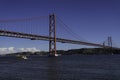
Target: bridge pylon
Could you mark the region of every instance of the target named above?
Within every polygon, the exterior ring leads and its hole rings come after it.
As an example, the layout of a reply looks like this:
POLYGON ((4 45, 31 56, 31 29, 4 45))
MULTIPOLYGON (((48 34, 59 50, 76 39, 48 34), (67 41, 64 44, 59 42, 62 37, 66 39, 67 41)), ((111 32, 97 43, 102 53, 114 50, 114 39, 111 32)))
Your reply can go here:
POLYGON ((108 38, 108 47, 109 45, 112 49, 112 37, 110 35, 108 38))
POLYGON ((50 56, 53 55, 51 56, 55 56, 56 52, 57 54, 56 49, 56 18, 55 14, 51 14, 50 16, 49 14, 49 52, 50 56))

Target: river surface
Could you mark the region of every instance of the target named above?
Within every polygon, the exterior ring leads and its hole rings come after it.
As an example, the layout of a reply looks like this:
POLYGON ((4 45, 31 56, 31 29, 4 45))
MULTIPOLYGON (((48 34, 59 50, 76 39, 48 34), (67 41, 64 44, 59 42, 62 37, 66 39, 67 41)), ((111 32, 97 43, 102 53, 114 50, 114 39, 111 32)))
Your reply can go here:
POLYGON ((38 56, 29 56, 27 60, 20 59, 13 56, 1 56, 0 59, 0 80, 120 80, 120 55, 63 55, 65 56, 56 57, 38 56))

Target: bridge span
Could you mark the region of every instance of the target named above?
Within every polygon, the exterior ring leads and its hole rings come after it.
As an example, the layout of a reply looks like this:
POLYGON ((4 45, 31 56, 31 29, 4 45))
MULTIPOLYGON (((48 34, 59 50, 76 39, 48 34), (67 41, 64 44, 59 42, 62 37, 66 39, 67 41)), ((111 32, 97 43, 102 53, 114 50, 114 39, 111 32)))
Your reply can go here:
MULTIPOLYGON (((5 36, 10 37, 21 38, 35 40, 39 40, 50 41, 48 40, 53 39, 55 38, 51 38, 47 36, 44 36, 32 34, 23 33, 10 31, 0 30, 0 36, 5 36)), ((56 38, 57 43, 58 42, 65 43, 77 44, 90 46, 103 47, 110 48, 110 46, 107 46, 95 43, 86 42, 73 40, 66 39, 60 38, 56 38)))

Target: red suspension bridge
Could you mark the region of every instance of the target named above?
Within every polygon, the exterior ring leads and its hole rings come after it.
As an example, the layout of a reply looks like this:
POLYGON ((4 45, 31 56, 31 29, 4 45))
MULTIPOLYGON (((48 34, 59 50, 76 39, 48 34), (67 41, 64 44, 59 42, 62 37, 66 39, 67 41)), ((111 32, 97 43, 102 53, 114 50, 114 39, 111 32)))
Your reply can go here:
MULTIPOLYGON (((108 39, 108 45, 105 45, 105 43, 101 44, 93 43, 85 41, 77 40, 73 40, 62 38, 60 38, 56 37, 56 18, 55 14, 51 14, 50 16, 49 14, 49 36, 45 36, 38 34, 31 33, 21 32, 14 30, 7 29, 3 28, 0 29, 0 36, 10 37, 21 38, 29 39, 34 40, 40 40, 49 41, 49 49, 50 55, 55 55, 56 53, 56 49, 57 51, 56 46, 56 42, 67 43, 73 44, 77 44, 91 46, 99 47, 104 48, 112 48, 110 47, 114 48, 118 48, 116 47, 112 47, 112 40, 110 36, 108 39)), ((21 19, 9 20, 0 20, 0 23, 8 23, 20 21, 26 21, 24 20, 31 21, 29 20, 39 19, 39 17, 34 17, 32 18, 21 19)))

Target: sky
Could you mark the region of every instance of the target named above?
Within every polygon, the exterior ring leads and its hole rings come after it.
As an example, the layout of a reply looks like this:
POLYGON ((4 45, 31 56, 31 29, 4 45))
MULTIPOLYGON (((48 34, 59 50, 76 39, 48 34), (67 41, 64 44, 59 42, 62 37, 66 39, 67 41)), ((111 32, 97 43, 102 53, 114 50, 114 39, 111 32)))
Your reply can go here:
MULTIPOLYGON (((90 42, 97 43, 101 43, 106 40, 108 36, 111 36, 115 46, 120 47, 120 39, 119 35, 120 25, 120 0, 0 0, 0 20, 13 19, 30 17, 39 16, 48 16, 48 15, 53 13, 57 16, 74 32, 84 39, 90 42)), ((39 40, 33 41, 24 39, 20 39, 4 37, 0 37, 0 50, 3 50, 8 52, 12 50, 21 50, 22 52, 21 48, 26 50, 33 49, 37 51, 40 50, 47 50, 49 49, 47 41, 37 41, 39 40)), ((81 48, 88 47, 86 46, 79 45, 65 44, 57 43, 57 49, 61 50, 64 49, 64 50, 71 49, 81 48)), ((58 30, 58 34, 62 34, 63 33, 63 37, 65 37, 67 36, 64 36, 64 32, 62 32, 58 30)), ((71 35, 70 39, 73 39, 71 35)), ((45 32, 47 31, 42 31, 45 32)))

